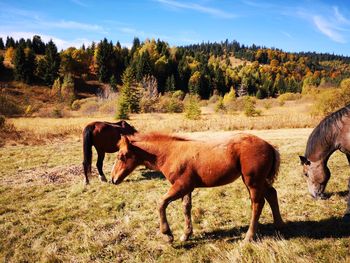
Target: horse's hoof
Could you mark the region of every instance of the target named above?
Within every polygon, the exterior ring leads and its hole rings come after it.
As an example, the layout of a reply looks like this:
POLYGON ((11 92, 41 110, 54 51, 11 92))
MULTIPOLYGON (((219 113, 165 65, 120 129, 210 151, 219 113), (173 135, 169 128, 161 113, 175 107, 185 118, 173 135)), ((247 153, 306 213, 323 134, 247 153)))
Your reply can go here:
POLYGON ((343 217, 343 222, 346 223, 350 223, 350 214, 345 214, 343 217))
POLYGON ((164 238, 167 243, 171 243, 175 240, 174 239, 173 235, 164 235, 164 238))
POLYGON ((180 237, 180 241, 183 242, 190 240, 189 239, 189 235, 185 234, 184 234, 180 237))
POLYGON ((107 177, 101 176, 100 175, 100 180, 103 182, 108 182, 106 178, 107 177))

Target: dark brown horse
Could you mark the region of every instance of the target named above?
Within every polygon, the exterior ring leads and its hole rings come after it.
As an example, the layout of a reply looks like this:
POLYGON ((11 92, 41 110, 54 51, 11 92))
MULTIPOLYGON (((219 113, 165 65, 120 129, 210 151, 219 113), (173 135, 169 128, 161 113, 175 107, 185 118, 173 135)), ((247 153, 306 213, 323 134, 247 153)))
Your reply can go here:
MULTIPOLYGON (((330 171, 327 165, 328 160, 333 153, 337 150, 339 150, 345 154, 350 164, 350 104, 324 118, 312 132, 308 139, 305 154, 304 156, 299 156, 303 167, 303 174, 307 177, 308 189, 311 195, 315 198, 325 199, 324 191, 331 175, 330 171)), ((349 197, 346 211, 344 217, 344 221, 350 222, 350 197, 349 197)), ((350 179, 349 181, 349 191, 350 189, 350 179)))
POLYGON ((174 239, 166 218, 166 207, 174 200, 182 198, 186 225, 184 234, 181 238, 182 242, 188 239, 192 233, 191 212, 191 194, 195 187, 212 187, 224 185, 232 182, 242 175, 243 181, 249 191, 252 207, 252 216, 245 240, 248 241, 252 240, 257 230, 258 221, 266 199, 271 207, 275 225, 280 228, 283 224, 278 205, 277 193, 272 184, 278 172, 280 163, 279 154, 275 148, 263 140, 255 136, 246 134, 239 134, 222 143, 212 143, 189 140, 184 138, 161 134, 152 133, 143 135, 139 134, 128 137, 123 135, 118 145, 120 149, 117 155, 117 159, 112 170, 111 176, 113 184, 118 184, 139 165, 144 165, 151 169, 161 171, 172 185, 168 192, 164 195, 159 205, 160 221, 160 229, 170 243, 174 239))
POLYGON ((127 122, 123 120, 115 123, 105 122, 93 122, 89 124, 84 128, 83 133, 83 152, 84 158, 83 165, 85 177, 85 183, 89 185, 89 175, 91 174, 92 152, 92 146, 94 146, 97 152, 98 156, 97 163, 96 163, 101 181, 107 181, 107 180, 103 172, 103 161, 106 153, 113 153, 119 150, 117 145, 122 135, 131 135, 137 132, 135 128, 127 123, 127 122))

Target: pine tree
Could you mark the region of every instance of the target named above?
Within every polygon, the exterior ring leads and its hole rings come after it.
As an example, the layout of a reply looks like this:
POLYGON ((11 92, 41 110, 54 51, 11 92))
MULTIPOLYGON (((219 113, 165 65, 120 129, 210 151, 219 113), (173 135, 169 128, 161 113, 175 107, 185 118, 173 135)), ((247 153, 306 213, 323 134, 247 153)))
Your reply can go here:
POLYGON ((33 82, 34 78, 35 68, 36 70, 36 64, 35 55, 33 50, 29 48, 27 48, 26 51, 25 72, 25 81, 26 83, 30 83, 33 82))
POLYGON ((6 44, 6 49, 11 48, 9 47, 15 48, 16 46, 14 39, 12 37, 8 37, 7 35, 6 44))
POLYGON ((165 91, 168 92, 174 92, 175 90, 175 79, 173 73, 170 77, 169 75, 168 78, 166 80, 166 84, 165 91))
POLYGON ((53 42, 51 39, 46 46, 45 55, 45 62, 46 66, 44 74, 44 80, 48 85, 52 85, 52 84, 57 77, 58 76, 58 72, 60 65, 60 57, 57 51, 57 47, 56 46, 53 42))
POLYGON ((99 43, 96 57, 96 61, 98 69, 98 70, 97 74, 100 82, 106 83, 109 81, 112 74, 112 65, 114 62, 114 57, 113 46, 112 42, 108 43, 107 39, 105 37, 104 40, 99 43))
POLYGON ((35 53, 37 54, 41 54, 41 55, 45 54, 45 45, 41 39, 41 37, 37 35, 34 35, 32 41, 32 47, 35 53))
POLYGON ((140 110, 140 91, 139 87, 135 84, 134 79, 134 73, 132 68, 128 67, 123 74, 122 79, 123 81, 123 85, 121 89, 120 96, 118 103, 117 118, 120 119, 128 119, 129 113, 138 113, 140 110))
POLYGON ((0 49, 3 50, 5 49, 5 46, 2 38, 0 36, 0 49))
POLYGON ((148 75, 152 75, 152 69, 151 65, 150 56, 147 50, 143 52, 140 57, 136 64, 136 79, 137 81, 141 81, 144 76, 148 75))
POLYGON ((116 79, 114 75, 112 75, 109 82, 111 90, 115 92, 117 91, 117 83, 116 79))
POLYGON ((15 52, 13 64, 14 64, 14 74, 15 80, 21 81, 25 81, 25 77, 26 73, 25 74, 26 67, 25 69, 26 64, 26 60, 24 50, 25 49, 21 46, 17 48, 15 52))

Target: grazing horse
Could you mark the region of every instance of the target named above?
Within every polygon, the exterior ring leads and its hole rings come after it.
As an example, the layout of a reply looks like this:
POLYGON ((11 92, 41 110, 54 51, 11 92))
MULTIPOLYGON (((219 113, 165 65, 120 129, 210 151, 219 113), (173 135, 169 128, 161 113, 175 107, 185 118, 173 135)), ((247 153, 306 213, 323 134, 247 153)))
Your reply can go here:
POLYGON ((89 175, 91 174, 92 152, 92 146, 94 146, 97 152, 98 156, 97 163, 96 163, 101 181, 107 181, 107 180, 103 172, 103 161, 106 153, 112 153, 118 151, 118 147, 117 145, 122 135, 131 135, 137 132, 135 128, 127 123, 127 122, 123 120, 115 123, 105 122, 94 122, 90 123, 84 128, 83 133, 83 154, 84 158, 83 165, 85 177, 85 183, 89 185, 89 175))
POLYGON ((174 200, 182 198, 185 221, 185 230, 181 240, 186 242, 192 233, 191 212, 191 194, 194 188, 221 186, 232 182, 242 175, 242 179, 248 190, 251 198, 252 214, 249 228, 244 241, 252 241, 257 230, 258 221, 266 199, 271 207, 275 226, 280 228, 284 224, 280 214, 277 197, 277 193, 272 184, 277 175, 280 163, 279 154, 275 148, 263 140, 255 136, 246 134, 239 134, 234 136, 229 140, 220 143, 202 142, 164 134, 151 133, 149 134, 138 134, 128 137, 123 135, 119 143, 119 151, 111 173, 112 183, 118 184, 138 166, 143 165, 150 169, 161 171, 172 185, 166 194, 162 198, 159 206, 160 222, 160 230, 169 242, 173 242, 173 236, 166 218, 166 207, 174 200))
MULTIPOLYGON (((312 132, 308 139, 305 154, 304 156, 299 156, 303 167, 303 174, 307 177, 308 189, 311 195, 316 199, 326 199, 324 193, 327 183, 330 178, 331 174, 327 164, 328 160, 333 153, 338 150, 345 154, 350 165, 350 104, 324 118, 312 132)), ((350 222, 350 197, 349 197, 346 211, 344 217, 344 221, 350 222)), ((349 181, 349 191, 350 189, 350 179, 349 181)))

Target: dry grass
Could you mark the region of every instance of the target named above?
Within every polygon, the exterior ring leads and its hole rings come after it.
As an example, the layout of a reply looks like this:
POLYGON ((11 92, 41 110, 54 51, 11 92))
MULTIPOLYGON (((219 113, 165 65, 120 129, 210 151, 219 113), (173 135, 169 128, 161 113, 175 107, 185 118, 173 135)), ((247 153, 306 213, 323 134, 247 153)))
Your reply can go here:
MULTIPOLYGON (((169 184, 158 174, 142 169, 135 170, 121 185, 116 186, 99 182, 96 178, 89 187, 84 187, 81 168, 81 142, 69 139, 44 145, 32 146, 7 146, 0 149, 0 260, 6 262, 193 262, 350 262, 350 227, 342 223, 341 218, 345 209, 346 181, 349 175, 349 169, 345 156, 337 153, 329 161, 332 177, 327 188, 330 198, 322 201, 314 201, 308 195, 305 182, 299 167, 298 155, 303 153, 307 138, 312 129, 282 129, 280 130, 252 130, 251 132, 267 140, 278 147, 282 158, 280 173, 275 185, 278 192, 282 216, 287 222, 287 228, 281 232, 275 232, 272 223, 271 211, 266 204, 261 217, 258 242, 246 245, 241 242, 248 227, 250 215, 250 203, 248 194, 242 182, 238 180, 230 185, 209 189, 198 189, 194 191, 192 213, 194 225, 194 236, 190 241, 182 243, 178 240, 183 230, 183 220, 181 203, 177 201, 168 207, 168 218, 176 239, 173 245, 165 244, 157 234, 159 221, 156 207, 160 197, 168 190, 169 184)), ((208 132, 192 133, 181 131, 187 136, 206 140, 231 136, 232 132, 208 132)), ((105 168, 107 175, 113 163, 114 154, 106 155, 105 168)), ((81 125, 80 121, 74 120, 71 125, 81 125)))
MULTIPOLYGON (((183 114, 149 113, 145 114, 133 114, 128 122, 135 126, 138 130, 144 132, 156 130, 166 132, 173 132, 216 131, 255 130, 270 129, 293 128, 300 128, 315 127, 320 119, 312 116, 309 114, 310 103, 299 101, 287 101, 282 107, 275 104, 271 107, 265 110, 263 102, 259 103, 258 107, 262 112, 262 116, 256 117, 247 117, 241 112, 237 112, 233 114, 226 114, 214 113, 212 105, 202 107, 202 114, 199 120, 187 120, 183 114)), ((70 138, 79 139, 83 128, 90 122, 98 120, 115 121, 112 114, 102 115, 97 112, 89 117, 49 118, 14 118, 9 120, 21 134, 22 139, 15 141, 11 140, 6 143, 11 145, 20 144, 44 144, 48 141, 61 140, 65 138, 70 138)))

